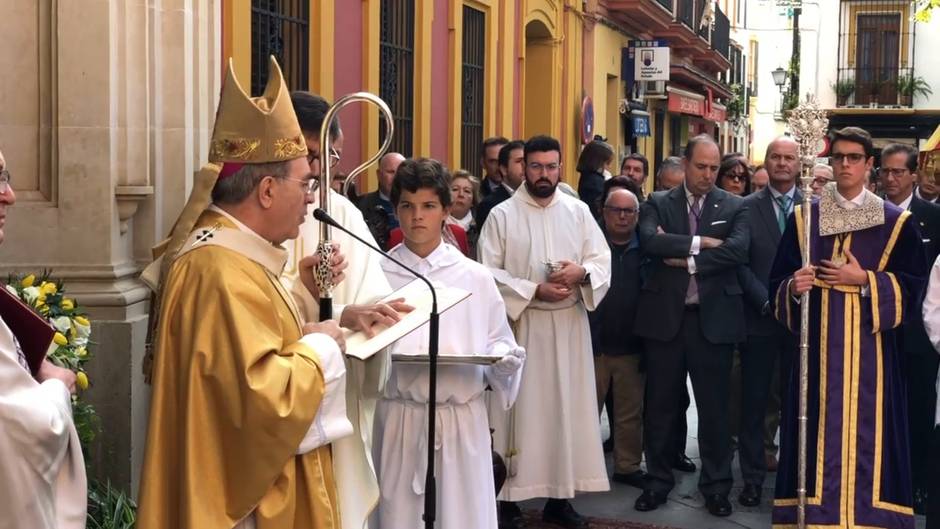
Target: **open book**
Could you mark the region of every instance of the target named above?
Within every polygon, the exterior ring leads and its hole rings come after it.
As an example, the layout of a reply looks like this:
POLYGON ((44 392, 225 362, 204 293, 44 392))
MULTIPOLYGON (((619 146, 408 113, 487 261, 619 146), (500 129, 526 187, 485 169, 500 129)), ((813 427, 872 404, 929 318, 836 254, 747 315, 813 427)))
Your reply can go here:
MULTIPOLYGON (((381 303, 404 297, 404 302, 414 307, 412 311, 403 315, 400 321, 391 326, 378 325, 372 329, 377 333, 371 339, 363 333, 343 329, 346 342, 346 355, 364 360, 415 330, 429 321, 432 302, 432 295, 423 281, 416 279, 381 299, 381 303)), ((442 313, 466 299, 472 294, 467 291, 434 283, 438 299, 438 312, 442 313)))

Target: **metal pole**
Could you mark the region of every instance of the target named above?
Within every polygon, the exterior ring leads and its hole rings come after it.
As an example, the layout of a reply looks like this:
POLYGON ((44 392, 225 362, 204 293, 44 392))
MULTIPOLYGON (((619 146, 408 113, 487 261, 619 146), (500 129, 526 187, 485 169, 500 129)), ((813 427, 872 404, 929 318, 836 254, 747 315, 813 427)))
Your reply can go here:
MULTIPOLYGON (((824 137, 828 129, 828 121, 825 111, 820 109, 814 96, 808 95, 805 101, 793 110, 788 120, 790 130, 799 144, 799 152, 801 164, 801 179, 803 196, 802 207, 802 218, 795 220, 803 223, 803 236, 801 241, 801 259, 803 267, 811 265, 811 219, 813 168, 817 155, 822 150, 824 137)), ((808 405, 810 290, 801 295, 800 345, 799 368, 798 437, 797 525, 798 529, 806 529, 806 508, 808 405)))

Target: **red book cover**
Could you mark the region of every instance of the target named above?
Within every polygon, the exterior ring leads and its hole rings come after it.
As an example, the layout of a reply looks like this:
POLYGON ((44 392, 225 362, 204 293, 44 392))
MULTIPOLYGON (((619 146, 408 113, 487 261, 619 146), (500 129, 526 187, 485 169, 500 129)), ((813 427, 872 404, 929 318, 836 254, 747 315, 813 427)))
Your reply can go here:
POLYGON ((55 334, 55 329, 47 321, 5 288, 0 287, 0 316, 18 340, 30 368, 31 373, 35 375, 44 359, 55 334))

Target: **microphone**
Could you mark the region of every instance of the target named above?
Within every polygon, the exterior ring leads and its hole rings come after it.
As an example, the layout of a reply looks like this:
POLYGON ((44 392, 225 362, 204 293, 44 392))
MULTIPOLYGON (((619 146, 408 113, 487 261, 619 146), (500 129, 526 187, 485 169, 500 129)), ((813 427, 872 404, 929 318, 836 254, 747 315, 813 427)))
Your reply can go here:
POLYGON ((429 392, 427 446, 427 468, 425 480, 425 500, 423 520, 427 529, 433 529, 436 517, 436 484, 434 476, 435 456, 434 458, 436 409, 436 394, 439 338, 439 316, 436 291, 430 281, 424 276, 387 253, 371 242, 359 236, 343 226, 321 208, 314 208, 313 216, 316 220, 339 230, 383 256, 425 283, 430 290, 432 297, 432 304, 429 322, 429 392))

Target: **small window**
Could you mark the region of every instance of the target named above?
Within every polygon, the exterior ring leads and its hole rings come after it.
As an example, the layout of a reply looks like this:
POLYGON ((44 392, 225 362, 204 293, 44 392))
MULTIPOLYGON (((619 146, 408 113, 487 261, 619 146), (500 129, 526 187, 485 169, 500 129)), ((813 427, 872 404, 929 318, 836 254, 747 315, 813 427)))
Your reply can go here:
POLYGON ((484 108, 485 13, 464 5, 463 11, 462 74, 462 94, 461 111, 462 115, 461 156, 462 168, 475 168, 482 155, 484 108))
MULTIPOLYGON (((389 107, 393 116, 395 129, 389 151, 400 153, 407 158, 412 156, 414 125, 413 119, 414 99, 414 43, 415 13, 413 1, 389 0, 381 0, 380 55, 380 96, 389 107)), ((384 140, 386 133, 384 120, 380 120, 379 141, 384 140)))
POLYGON ((307 90, 309 79, 309 0, 251 0, 251 56, 252 60, 251 87, 252 95, 257 96, 263 92, 268 78, 268 57, 272 55, 276 58, 283 72, 287 84, 290 90, 307 90))

